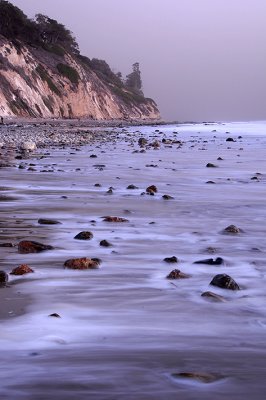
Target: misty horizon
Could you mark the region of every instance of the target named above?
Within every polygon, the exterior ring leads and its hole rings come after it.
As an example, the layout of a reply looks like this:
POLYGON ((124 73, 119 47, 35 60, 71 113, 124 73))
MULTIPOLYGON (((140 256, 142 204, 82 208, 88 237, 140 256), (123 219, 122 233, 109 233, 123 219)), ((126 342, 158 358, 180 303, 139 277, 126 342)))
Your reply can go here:
POLYGON ((94 1, 76 0, 75 6, 68 0, 47 1, 41 4, 33 0, 15 0, 10 2, 20 8, 32 19, 36 13, 45 14, 63 24, 72 31, 77 40, 82 54, 92 58, 105 59, 114 71, 121 71, 124 77, 131 71, 132 64, 137 61, 140 65, 145 96, 153 98, 158 105, 163 119, 185 121, 230 121, 266 120, 266 48, 265 44, 266 30, 265 22, 266 4, 263 0, 233 0, 229 1, 217 0, 137 0, 133 3, 129 0, 100 0, 94 1))

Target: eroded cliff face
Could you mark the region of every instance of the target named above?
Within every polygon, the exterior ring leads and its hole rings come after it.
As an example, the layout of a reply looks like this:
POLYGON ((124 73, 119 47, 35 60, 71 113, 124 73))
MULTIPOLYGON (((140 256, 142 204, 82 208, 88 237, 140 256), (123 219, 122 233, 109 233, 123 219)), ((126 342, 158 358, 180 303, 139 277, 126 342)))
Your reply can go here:
POLYGON ((67 53, 59 55, 18 42, 12 43, 0 35, 0 115, 4 117, 11 116, 27 116, 48 118, 55 117, 77 118, 112 119, 133 119, 138 120, 151 119, 158 120, 160 115, 155 102, 150 99, 141 99, 124 88, 117 88, 99 78, 93 70, 76 57, 67 53), (57 66, 63 66, 63 73, 57 66))

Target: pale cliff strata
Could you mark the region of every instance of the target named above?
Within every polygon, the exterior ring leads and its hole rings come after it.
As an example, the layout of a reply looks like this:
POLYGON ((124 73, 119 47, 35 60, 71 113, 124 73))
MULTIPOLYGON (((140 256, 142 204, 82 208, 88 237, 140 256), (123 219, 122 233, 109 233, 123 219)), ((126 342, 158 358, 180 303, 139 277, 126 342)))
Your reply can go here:
POLYGON ((64 117, 93 118, 98 120, 109 119, 134 119, 138 120, 151 119, 158 120, 160 115, 155 102, 151 99, 135 100, 131 96, 127 96, 128 92, 123 88, 117 93, 111 84, 102 80, 85 64, 72 55, 67 53, 61 56, 18 42, 12 43, 0 35, 0 115, 4 117, 11 116, 27 116, 48 118, 55 117, 64 117), (66 64, 77 71, 79 78, 77 83, 73 83, 66 77, 58 72, 57 65, 61 63, 66 64))

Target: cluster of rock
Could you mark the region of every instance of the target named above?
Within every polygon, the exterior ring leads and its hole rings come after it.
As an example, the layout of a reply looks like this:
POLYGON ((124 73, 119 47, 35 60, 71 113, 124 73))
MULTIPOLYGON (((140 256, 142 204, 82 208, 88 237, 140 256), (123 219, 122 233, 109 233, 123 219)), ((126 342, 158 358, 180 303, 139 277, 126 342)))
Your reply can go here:
MULTIPOLYGON (((64 262, 64 268, 79 270, 98 269, 101 263, 101 259, 97 258, 80 257, 82 258, 69 259, 64 262)), ((37 253, 49 250, 54 250, 53 246, 40 243, 35 241, 27 240, 23 240, 18 243, 18 251, 20 254, 37 253)), ((235 281, 232 277, 224 273, 216 274, 209 284, 216 287, 232 290, 240 290, 240 286, 235 281)), ((178 269, 173 269, 166 277, 167 279, 172 280, 188 279, 192 276, 185 273, 178 269)), ((213 266, 220 266, 224 264, 223 258, 218 257, 215 259, 211 258, 195 261, 194 264, 203 264, 213 266)), ((35 272, 26 264, 22 264, 11 271, 10 275, 22 275, 35 272)), ((201 294, 202 297, 218 302, 224 302, 226 298, 210 291, 206 291, 201 294)), ((129 222, 127 219, 115 216, 104 216, 102 218, 104 222, 115 223, 120 223, 129 222)), ((73 238, 77 240, 91 240, 93 237, 93 233, 89 231, 81 231, 73 238)), ((222 233, 227 234, 238 234, 242 232, 242 230, 234 225, 230 225, 223 230, 222 233)), ((0 271, 0 284, 3 288, 7 284, 9 277, 5 271, 0 271)), ((60 221, 49 219, 41 219, 37 220, 39 224, 49 225, 60 224, 60 221)), ((174 264, 179 262, 179 259, 175 256, 165 257, 163 261, 169 264, 174 264)), ((153 184, 147 188, 147 193, 157 193, 157 188, 153 184)), ((105 239, 100 241, 99 245, 105 247, 109 247, 113 245, 105 239)))

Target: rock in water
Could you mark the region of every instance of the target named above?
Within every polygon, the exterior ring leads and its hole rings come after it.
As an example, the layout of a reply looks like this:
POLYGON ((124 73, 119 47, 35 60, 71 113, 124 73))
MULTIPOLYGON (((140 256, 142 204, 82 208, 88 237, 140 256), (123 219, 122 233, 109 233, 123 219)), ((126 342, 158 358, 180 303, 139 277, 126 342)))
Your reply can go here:
POLYGON ((124 218, 120 217, 112 216, 104 216, 106 217, 102 217, 105 222, 117 222, 115 223, 124 222, 128 222, 128 220, 124 218))
POLYGON ((235 282, 233 278, 226 274, 219 274, 215 276, 214 277, 210 283, 210 285, 216 286, 222 288, 233 290, 240 290, 240 289, 239 285, 235 282))
POLYGON ((5 271, 1 270, 0 273, 0 286, 5 286, 8 281, 9 278, 8 275, 5 271))
POLYGON ((39 225, 40 224, 48 225, 61 224, 61 222, 56 220, 50 219, 46 219, 40 218, 38 221, 39 225))
POLYGON ((177 263, 179 261, 177 257, 175 256, 171 256, 173 257, 168 257, 164 258, 164 261, 168 263, 177 263))
POLYGON ((173 270, 172 270, 166 278, 169 279, 183 279, 188 278, 191 276, 189 275, 184 273, 177 269, 173 270))
POLYGON ((18 252, 22 254, 33 253, 38 253, 43 251, 50 250, 54 249, 54 247, 50 245, 41 244, 41 243, 33 241, 29 241, 25 240, 18 243, 18 252))
POLYGON ((194 264, 199 264, 216 265, 221 265, 225 262, 224 261, 221 257, 217 257, 216 259, 211 259, 213 258, 207 259, 196 261, 195 260, 194 264))
POLYGON ((199 381, 203 383, 211 383, 221 379, 221 376, 220 376, 216 374, 205 373, 197 372, 182 372, 180 373, 173 373, 172 376, 174 378, 182 378, 191 379, 199 381))
POLYGON ((202 292, 201 296, 206 298, 207 299, 211 301, 218 302, 226 302, 225 298, 224 297, 210 291, 207 291, 203 293, 202 292))
POLYGON ((226 227, 223 232, 223 233, 230 234, 238 234, 242 232, 242 230, 234 225, 229 225, 231 226, 226 227))
POLYGON ((19 266, 15 268, 14 268, 10 274, 15 275, 23 275, 28 273, 32 273, 34 272, 27 264, 23 264, 19 266))
POLYGON ((154 185, 152 185, 146 188, 146 193, 152 195, 153 195, 158 192, 158 190, 156 186, 154 185))
POLYGON ((74 237, 74 239, 81 240, 90 240, 94 237, 93 236, 92 232, 87 231, 83 231, 79 233, 74 237))
POLYGON ((96 259, 94 259, 83 257, 85 258, 70 259, 65 262, 64 265, 65 268, 82 270, 91 269, 95 269, 99 268, 100 260, 96 259))
POLYGON ((105 247, 111 247, 112 245, 109 241, 105 240, 103 240, 99 242, 100 246, 105 247))
POLYGON ((166 194, 161 197, 165 200, 170 200, 175 198, 169 195, 166 194))

